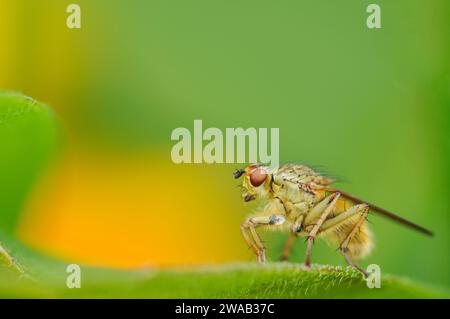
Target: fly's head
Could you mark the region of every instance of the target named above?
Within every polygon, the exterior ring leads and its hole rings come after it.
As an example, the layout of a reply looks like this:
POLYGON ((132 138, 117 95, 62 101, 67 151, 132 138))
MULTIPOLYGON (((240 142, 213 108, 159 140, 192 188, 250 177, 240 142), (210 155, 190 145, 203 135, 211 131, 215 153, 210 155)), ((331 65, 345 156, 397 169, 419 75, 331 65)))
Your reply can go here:
POLYGON ((269 171, 269 168, 258 164, 252 164, 247 166, 243 169, 236 170, 233 174, 235 179, 243 178, 242 186, 244 191, 242 196, 245 202, 248 202, 257 198, 263 198, 267 197, 270 193, 270 187, 272 176, 269 171))

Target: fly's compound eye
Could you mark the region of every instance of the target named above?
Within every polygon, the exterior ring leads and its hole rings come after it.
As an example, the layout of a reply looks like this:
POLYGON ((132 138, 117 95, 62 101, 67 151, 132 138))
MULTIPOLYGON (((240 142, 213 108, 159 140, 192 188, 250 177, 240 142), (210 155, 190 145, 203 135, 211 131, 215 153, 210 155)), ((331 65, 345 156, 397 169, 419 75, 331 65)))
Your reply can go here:
POLYGON ((251 172, 249 176, 250 178, 250 183, 253 185, 251 186, 257 187, 264 183, 267 177, 267 174, 264 169, 260 168, 257 168, 251 172))

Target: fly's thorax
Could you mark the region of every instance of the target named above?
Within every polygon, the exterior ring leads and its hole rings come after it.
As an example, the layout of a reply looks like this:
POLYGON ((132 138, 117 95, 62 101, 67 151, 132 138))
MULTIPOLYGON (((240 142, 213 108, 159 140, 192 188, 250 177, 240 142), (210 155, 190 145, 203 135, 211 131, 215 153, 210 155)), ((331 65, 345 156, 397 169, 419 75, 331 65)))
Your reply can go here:
POLYGON ((279 178, 279 174, 278 177, 274 177, 272 184, 273 196, 279 200, 283 204, 286 215, 288 220, 294 222, 302 215, 304 216, 323 198, 322 194, 318 194, 306 191, 301 187, 299 183, 295 183, 285 179, 279 178))
POLYGON ((299 187, 299 184, 291 182, 286 180, 282 180, 282 182, 277 182, 275 178, 272 184, 272 189, 274 197, 281 199, 283 202, 300 203, 306 203, 310 206, 314 204, 316 201, 315 195, 305 191, 299 187))

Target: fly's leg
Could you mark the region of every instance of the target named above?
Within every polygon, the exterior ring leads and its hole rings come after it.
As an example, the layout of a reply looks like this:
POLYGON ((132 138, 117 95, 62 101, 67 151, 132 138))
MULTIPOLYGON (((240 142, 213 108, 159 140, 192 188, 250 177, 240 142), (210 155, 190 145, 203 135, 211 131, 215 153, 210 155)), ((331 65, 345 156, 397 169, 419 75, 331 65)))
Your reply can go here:
POLYGON ((288 238, 286 242, 284 247, 283 252, 280 258, 281 261, 287 261, 289 258, 292 248, 294 242, 296 238, 296 235, 293 233, 289 233, 288 238))
POLYGON ((368 210, 368 206, 365 204, 359 204, 351 207, 347 210, 334 217, 327 220, 323 223, 320 232, 330 231, 334 228, 349 220, 349 219, 358 214, 362 215, 368 210))
POLYGON ((360 204, 351 207, 346 211, 340 214, 333 218, 326 220, 323 224, 320 230, 320 233, 327 231, 331 231, 335 228, 338 227, 346 222, 355 215, 360 214, 360 216, 358 220, 350 232, 341 244, 339 248, 347 263, 362 273, 367 278, 367 273, 352 260, 348 253, 348 246, 351 241, 359 230, 360 225, 361 226, 368 214, 369 208, 367 204, 360 204))
POLYGON ((312 228, 307 237, 307 246, 305 260, 305 267, 310 268, 311 264, 311 251, 314 240, 320 228, 325 221, 327 217, 331 212, 335 206, 338 199, 341 195, 337 192, 330 195, 319 203, 317 206, 311 209, 311 213, 316 213, 316 210, 323 211, 315 222, 314 226, 312 228))
POLYGON ((340 248, 341 252, 343 255, 347 263, 354 268, 363 274, 364 278, 366 278, 368 277, 368 273, 354 262, 349 255, 347 249, 344 249, 340 248))
POLYGON ((265 258, 265 247, 259 236, 256 231, 256 227, 267 225, 280 225, 285 222, 285 218, 281 215, 270 215, 272 216, 257 217, 253 217, 248 219, 245 223, 241 225, 241 231, 247 243, 254 252, 257 257, 259 263, 264 263, 266 259, 265 258), (248 229, 251 235, 252 239, 248 236, 246 231, 248 229))
POLYGON ((292 249, 293 243, 294 243, 297 236, 300 232, 301 231, 303 222, 305 215, 301 215, 299 216, 298 216, 293 224, 292 229, 286 242, 283 251, 282 255, 280 259, 282 261, 287 261, 290 255, 292 249))
POLYGON ((253 251, 259 260, 259 250, 258 248, 253 241, 248 235, 247 233, 247 229, 250 227, 250 223, 248 221, 241 225, 241 232, 244 238, 244 239, 248 245, 253 251))
POLYGON ((361 226, 364 222, 367 216, 369 211, 369 207, 366 205, 364 212, 361 215, 359 219, 356 223, 353 228, 345 239, 341 244, 340 246, 340 250, 348 264, 363 274, 366 279, 368 276, 367 272, 360 267, 353 261, 348 253, 348 246, 351 241, 359 230, 361 226))
POLYGON ((255 228, 261 224, 257 222, 259 221, 255 221, 256 217, 250 218, 245 222, 241 226, 241 231, 246 241, 249 246, 253 251, 257 257, 258 263, 265 263, 265 248, 257 233, 256 232, 255 228), (250 232, 252 238, 249 237, 247 233, 247 228, 250 232))

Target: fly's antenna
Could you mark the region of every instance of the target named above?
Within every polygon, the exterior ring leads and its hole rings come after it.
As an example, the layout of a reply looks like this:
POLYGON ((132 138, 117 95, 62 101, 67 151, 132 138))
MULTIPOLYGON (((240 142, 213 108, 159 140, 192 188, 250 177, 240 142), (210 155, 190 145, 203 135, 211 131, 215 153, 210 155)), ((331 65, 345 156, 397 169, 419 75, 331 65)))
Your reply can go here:
POLYGON ((245 172, 245 169, 237 169, 233 174, 234 178, 237 179, 241 177, 245 172))

